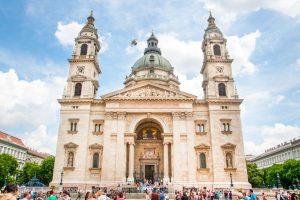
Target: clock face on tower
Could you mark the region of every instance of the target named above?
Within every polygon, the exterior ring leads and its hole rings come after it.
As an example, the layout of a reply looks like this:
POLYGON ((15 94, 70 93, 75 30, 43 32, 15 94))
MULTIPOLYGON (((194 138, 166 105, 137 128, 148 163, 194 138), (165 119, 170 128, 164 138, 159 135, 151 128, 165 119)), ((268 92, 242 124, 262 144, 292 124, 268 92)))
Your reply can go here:
POLYGON ((222 74, 224 70, 225 69, 221 66, 217 66, 216 68, 217 72, 222 74))
POLYGON ((77 73, 80 74, 84 74, 84 66, 77 66, 77 73))

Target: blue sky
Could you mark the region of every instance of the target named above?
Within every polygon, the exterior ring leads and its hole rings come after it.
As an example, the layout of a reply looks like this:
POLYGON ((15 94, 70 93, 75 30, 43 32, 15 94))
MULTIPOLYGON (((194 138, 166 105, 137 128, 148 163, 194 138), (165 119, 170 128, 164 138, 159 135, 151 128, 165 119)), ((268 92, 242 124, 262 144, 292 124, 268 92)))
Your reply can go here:
POLYGON ((0 1, 0 112, 2 116, 0 123, 1 130, 24 139, 27 144, 42 151, 55 152, 59 115, 59 106, 56 99, 61 97, 68 70, 67 58, 71 56, 73 41, 89 13, 93 9, 97 27, 101 37, 102 50, 100 56, 101 70, 99 95, 121 88, 125 77, 130 73, 130 68, 141 55, 145 44, 145 40, 153 28, 159 39, 159 45, 163 54, 172 64, 182 84, 182 90, 196 94, 201 98, 202 94, 200 69, 202 64, 201 40, 207 24, 208 10, 212 11, 218 25, 228 40, 228 52, 234 60, 233 69, 239 96, 245 100, 242 106, 242 119, 246 153, 258 154, 267 148, 300 135, 300 53, 300 5, 298 0, 259 0, 227 1, 223 0, 149 1, 128 0, 124 1, 112 0, 36 1, 11 1, 0 1), (135 38, 139 40, 137 47, 130 47, 130 41, 135 38))

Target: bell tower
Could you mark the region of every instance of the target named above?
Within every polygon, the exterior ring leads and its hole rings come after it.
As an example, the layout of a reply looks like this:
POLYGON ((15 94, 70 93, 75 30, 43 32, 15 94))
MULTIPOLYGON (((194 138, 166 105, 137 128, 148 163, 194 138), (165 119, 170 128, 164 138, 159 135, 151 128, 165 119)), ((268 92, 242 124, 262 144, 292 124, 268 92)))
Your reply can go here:
POLYGON ((227 50, 226 45, 227 40, 224 37, 222 33, 215 23, 215 19, 210 12, 208 20, 208 27, 206 28, 204 36, 203 35, 202 50, 204 55, 203 66, 202 64, 201 74, 203 74, 203 79, 202 86, 204 93, 206 99, 217 99, 222 98, 233 99, 233 98, 237 99, 238 95, 235 88, 234 81, 232 74, 232 69, 231 65, 233 61, 230 57, 227 50))
POLYGON ((98 35, 97 30, 94 26, 94 20, 92 10, 86 21, 86 23, 75 39, 75 46, 72 55, 70 59, 68 59, 69 63, 69 72, 66 86, 63 93, 63 98, 95 98, 99 85, 98 79, 101 72, 98 61, 97 57, 101 47, 98 39, 98 35))

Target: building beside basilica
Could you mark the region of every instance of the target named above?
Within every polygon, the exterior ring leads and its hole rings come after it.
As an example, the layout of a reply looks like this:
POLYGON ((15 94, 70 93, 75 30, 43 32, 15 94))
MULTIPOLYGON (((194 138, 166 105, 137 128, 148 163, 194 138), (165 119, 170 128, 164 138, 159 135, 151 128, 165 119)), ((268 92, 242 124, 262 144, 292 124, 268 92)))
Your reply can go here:
POLYGON ((233 61, 229 56, 226 47, 226 40, 220 30, 215 24, 215 19, 210 15, 203 39, 202 48, 204 56, 203 65, 198 67, 203 75, 202 87, 205 95, 203 99, 199 99, 194 95, 181 91, 179 87, 179 81, 170 62, 162 56, 162 52, 158 47, 158 40, 153 33, 147 40, 148 46, 144 51, 144 55, 136 61, 132 68, 131 74, 126 77, 123 89, 103 95, 100 99, 96 97, 99 86, 98 81, 101 71, 97 56, 101 47, 98 38, 97 30, 94 26, 94 19, 91 14, 75 41, 75 48, 69 61, 70 65, 66 87, 60 100, 61 112, 54 173, 52 185, 58 186, 62 177, 63 187, 69 187, 88 188, 136 181, 146 179, 154 181, 162 181, 176 185, 187 186, 230 187, 230 175, 235 188, 247 188, 251 187, 248 182, 244 152, 240 113, 240 105, 243 101, 238 97, 233 78, 231 65, 233 61))

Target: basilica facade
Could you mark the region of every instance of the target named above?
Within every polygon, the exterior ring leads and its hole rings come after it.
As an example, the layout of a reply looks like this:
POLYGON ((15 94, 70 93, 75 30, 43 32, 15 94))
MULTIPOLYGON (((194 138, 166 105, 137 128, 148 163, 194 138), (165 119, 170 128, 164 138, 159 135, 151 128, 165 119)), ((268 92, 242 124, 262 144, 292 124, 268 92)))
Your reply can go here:
POLYGON ((94 18, 91 14, 75 41, 74 51, 69 61, 70 65, 67 82, 62 98, 58 100, 61 106, 60 119, 53 181, 50 185, 67 187, 86 188, 122 184, 145 180, 158 181, 175 185, 186 186, 204 186, 218 188, 228 188, 233 182, 233 187, 240 188, 249 188, 244 152, 240 113, 240 107, 242 100, 238 96, 232 74, 231 59, 226 48, 226 40, 215 23, 215 19, 210 15, 208 19, 208 26, 203 36, 202 49, 204 56, 203 65, 198 68, 203 77, 202 87, 204 92, 204 99, 199 99, 194 95, 180 90, 180 83, 170 62, 162 56, 157 37, 152 33, 148 40, 143 56, 134 63, 130 73, 124 81, 124 88, 104 95, 96 99, 99 84, 98 80, 101 73, 98 57, 100 46, 97 30, 94 26, 94 18))

